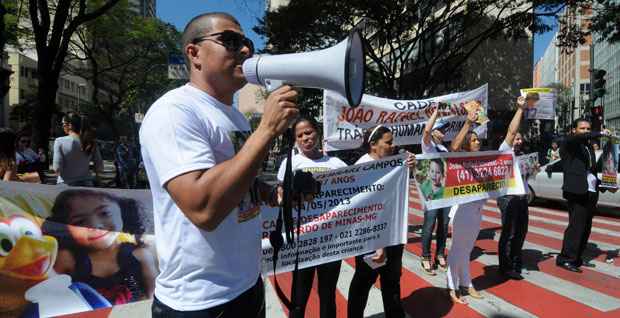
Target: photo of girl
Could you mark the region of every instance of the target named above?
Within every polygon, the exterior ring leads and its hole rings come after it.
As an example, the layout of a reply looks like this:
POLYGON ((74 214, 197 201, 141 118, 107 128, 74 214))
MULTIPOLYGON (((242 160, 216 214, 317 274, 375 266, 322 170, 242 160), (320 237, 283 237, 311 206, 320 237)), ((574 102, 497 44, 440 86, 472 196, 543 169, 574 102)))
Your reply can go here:
POLYGON ((120 198, 110 193, 85 189, 65 190, 57 196, 51 211, 51 216, 47 218, 42 227, 45 234, 55 237, 59 243, 59 250, 54 269, 57 273, 70 275, 74 282, 81 282, 89 285, 115 305, 152 298, 154 289, 154 280, 157 274, 155 254, 143 243, 142 236, 145 230, 141 217, 139 204, 134 199, 120 198))

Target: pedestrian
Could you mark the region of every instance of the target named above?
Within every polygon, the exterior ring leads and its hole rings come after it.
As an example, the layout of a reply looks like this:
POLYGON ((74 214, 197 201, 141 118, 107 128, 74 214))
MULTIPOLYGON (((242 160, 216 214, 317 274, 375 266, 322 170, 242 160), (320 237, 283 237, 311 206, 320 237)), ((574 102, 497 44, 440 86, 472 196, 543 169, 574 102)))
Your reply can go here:
POLYGON ((586 119, 581 118, 574 121, 571 134, 566 137, 560 148, 564 176, 562 188, 563 192, 563 198, 567 200, 569 219, 568 225, 564 233, 561 252, 556 259, 556 265, 572 272, 581 272, 580 266, 593 267, 590 263, 584 262, 582 256, 587 244, 591 231, 593 217, 596 211, 600 181, 597 176, 595 152, 591 142, 595 138, 611 134, 608 130, 591 132, 591 122, 586 119))
POLYGON ((287 84, 275 90, 267 98, 263 115, 255 132, 251 134, 249 121, 233 105, 233 95, 246 84, 241 64, 254 53, 253 42, 244 36, 238 21, 228 13, 216 12, 197 15, 185 27, 182 37, 182 45, 189 73, 189 83, 168 92, 161 97, 149 108, 139 131, 142 156, 150 184, 154 210, 155 237, 160 269, 156 282, 152 310, 152 317, 265 317, 265 303, 263 283, 261 276, 261 230, 259 208, 261 202, 274 203, 276 195, 273 187, 257 181, 256 176, 274 140, 284 132, 298 113, 296 104, 297 92, 287 84))
MULTIPOLYGON (((337 283, 340 271, 341 261, 336 261, 301 269, 297 274, 296 290, 290 294, 297 296, 293 301, 297 306, 289 317, 296 318, 304 317, 306 307, 313 283, 315 272, 317 273, 318 283, 318 291, 320 302, 320 318, 336 318, 336 293, 337 283)), ((337 169, 348 165, 336 157, 330 157, 320 151, 319 136, 317 125, 313 120, 305 118, 299 118, 292 126, 292 130, 294 134, 296 146, 299 152, 291 158, 292 171, 301 171, 314 173, 337 169)), ((287 159, 285 159, 280 166, 277 177, 280 182, 283 182, 285 174, 287 159)))
MULTIPOLYGON (((425 208, 422 235, 422 256, 421 265, 423 270, 430 275, 435 275, 434 267, 438 267, 442 270, 447 270, 447 264, 445 256, 445 247, 448 233, 449 217, 449 208, 434 209, 430 210, 425 208), (431 261, 431 243, 433 230, 437 222, 436 239, 436 251, 434 261, 434 265, 431 261)), ((443 144, 446 130, 449 126, 449 122, 444 120, 436 121, 440 114, 440 108, 436 107, 424 128, 421 147, 423 154, 431 153, 448 152, 448 150, 443 144)), ((445 176, 444 166, 442 162, 431 161, 430 176, 434 181, 431 183, 436 183, 435 188, 443 189, 441 181, 445 176)), ((431 193, 437 193, 435 190, 431 193)))
MULTIPOLYGON (((461 295, 468 295, 474 298, 480 299, 484 297, 473 287, 470 271, 470 256, 479 233, 482 216, 482 209, 487 199, 482 199, 476 201, 460 204, 451 209, 452 224, 452 244, 448 256, 447 284, 450 298, 454 303, 467 304, 461 295)), ((477 119, 477 112, 468 111, 466 120, 460 131, 451 143, 450 151, 479 152, 482 145, 477 133, 468 131, 477 119)), ((524 99, 520 98, 518 104, 518 108, 510 124, 504 141, 501 145, 506 145, 506 139, 511 139, 510 145, 518 130, 521 117, 526 106, 524 99)), ((500 150, 506 148, 500 145, 500 150)))
POLYGON ((90 161, 94 163, 96 174, 103 172, 103 160, 95 139, 95 133, 89 124, 87 118, 74 113, 69 113, 62 117, 62 126, 66 136, 57 138, 54 143, 53 162, 53 169, 57 175, 57 184, 63 184, 71 186, 81 186, 90 187, 94 186, 94 181, 90 171, 90 161))
POLYGON ((19 181, 17 174, 17 168, 15 152, 15 143, 17 136, 11 129, 7 128, 0 128, 0 177, 2 181, 19 181))
MULTIPOLYGON (((499 272, 507 278, 517 280, 522 280, 522 250, 529 224, 527 195, 529 190, 526 171, 521 171, 521 175, 525 191, 525 195, 509 195, 501 196, 496 200, 501 212, 502 227, 498 247, 499 272)), ((522 134, 511 129, 509 129, 505 139, 499 149, 501 151, 512 150, 516 156, 523 155, 523 144, 524 142, 522 134)), ((517 101, 518 106, 510 126, 513 127, 519 127, 523 116, 523 98, 519 97, 517 101)))
MULTIPOLYGON (((370 290, 379 276, 381 284, 381 293, 383 302, 385 317, 390 318, 396 318, 405 317, 400 295, 400 280, 402 272, 402 257, 404 248, 404 244, 400 244, 379 249, 375 251, 369 262, 376 263, 372 268, 364 259, 368 254, 355 256, 355 272, 349 288, 347 312, 349 318, 359 318, 363 317, 370 290)), ((366 130, 363 146, 367 153, 357 160, 356 164, 377 160, 393 155, 395 151, 393 143, 393 136, 389 128, 380 125, 366 130)), ((407 160, 407 165, 413 167, 415 163, 415 158, 411 153, 407 160)), ((393 213, 400 213, 398 210, 393 213)))
POLYGON ((115 153, 115 163, 117 168, 117 172, 119 184, 118 187, 123 188, 135 188, 136 184, 136 174, 138 165, 136 155, 132 146, 128 142, 127 136, 120 136, 118 145, 116 146, 115 153))
POLYGON ((17 139, 16 152, 15 154, 16 158, 17 169, 18 173, 37 172, 41 171, 41 165, 40 158, 36 152, 31 148, 31 137, 25 134, 20 134, 17 139))

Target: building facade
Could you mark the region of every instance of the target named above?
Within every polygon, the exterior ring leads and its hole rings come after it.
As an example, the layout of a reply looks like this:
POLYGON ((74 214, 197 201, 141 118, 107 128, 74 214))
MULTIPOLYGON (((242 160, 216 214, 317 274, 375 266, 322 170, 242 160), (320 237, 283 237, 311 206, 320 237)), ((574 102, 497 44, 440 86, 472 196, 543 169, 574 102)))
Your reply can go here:
POLYGON ((602 105, 604 110, 603 114, 604 122, 607 127, 615 130, 616 134, 620 134, 620 43, 611 44, 606 41, 601 41, 600 35, 594 34, 595 41, 593 44, 593 69, 604 69, 607 73, 605 77, 606 81, 605 87, 607 92, 603 97, 596 100, 594 105, 602 105))
POLYGON ((534 76, 535 80, 534 87, 544 87, 556 83, 560 83, 558 70, 559 66, 558 64, 559 54, 560 51, 556 44, 557 44, 556 38, 557 36, 557 32, 547 47, 543 55, 537 64, 540 73, 538 82, 536 82, 536 73, 534 76))

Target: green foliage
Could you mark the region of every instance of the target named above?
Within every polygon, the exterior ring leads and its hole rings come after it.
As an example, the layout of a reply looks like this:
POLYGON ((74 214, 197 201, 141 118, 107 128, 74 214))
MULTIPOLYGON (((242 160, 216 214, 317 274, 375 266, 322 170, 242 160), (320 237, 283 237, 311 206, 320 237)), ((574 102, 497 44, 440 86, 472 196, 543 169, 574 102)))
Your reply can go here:
MULTIPOLYGON (((121 0, 109 13, 86 25, 79 31, 80 43, 76 43, 80 50, 70 58, 74 60, 85 60, 83 67, 74 68, 72 72, 91 81, 95 92, 105 92, 105 94, 93 94, 92 99, 96 107, 96 115, 101 116, 106 123, 112 126, 113 136, 120 132, 129 133, 136 129, 133 119, 133 114, 138 111, 143 111, 160 96, 179 82, 167 79, 167 62, 169 53, 180 53, 179 42, 180 34, 174 27, 155 18, 142 17, 129 10, 127 0, 121 0)), ((96 0, 93 5, 98 5, 96 0)))

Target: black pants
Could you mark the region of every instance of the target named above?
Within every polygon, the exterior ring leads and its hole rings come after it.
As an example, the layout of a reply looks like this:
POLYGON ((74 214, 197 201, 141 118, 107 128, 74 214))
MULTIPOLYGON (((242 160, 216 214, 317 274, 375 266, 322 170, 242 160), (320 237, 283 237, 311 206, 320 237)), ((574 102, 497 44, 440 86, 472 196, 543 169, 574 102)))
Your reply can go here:
POLYGON ((262 278, 260 277, 254 286, 243 293, 236 298, 227 303, 203 310, 191 311, 178 311, 169 307, 154 297, 152 307, 152 318, 235 318, 239 317, 258 318, 265 318, 265 303, 264 288, 262 278))
POLYGON ((437 242, 436 249, 436 255, 445 256, 445 248, 448 231, 449 219, 449 208, 429 210, 424 212, 424 219, 422 237, 422 256, 426 258, 431 258, 431 243, 433 231, 436 222, 437 220, 436 241, 437 242))
POLYGON ((385 315, 386 318, 401 318, 405 317, 404 310, 401 302, 400 293, 400 281, 402 266, 402 258, 404 245, 396 245, 385 248, 387 260, 385 265, 373 270, 364 260, 363 255, 355 257, 355 272, 349 290, 347 311, 349 318, 362 318, 367 302, 370 290, 380 274, 381 291, 385 315))
POLYGON ((598 193, 592 192, 588 192, 585 194, 576 194, 567 192, 563 192, 563 197, 567 200, 569 216, 568 226, 565 231, 562 246, 562 251, 555 261, 559 264, 568 262, 576 266, 582 266, 582 255, 586 247, 591 232, 593 215, 594 215, 598 198, 598 193))
POLYGON ((296 286, 295 303, 299 306, 290 315, 291 318, 303 318, 305 313, 306 306, 312 287, 315 271, 317 272, 318 280, 318 291, 320 302, 320 318, 336 318, 336 288, 341 266, 341 260, 299 270, 298 279, 296 286))
POLYGON ((501 211, 502 228, 498 246, 498 251, 499 267, 501 271, 505 271, 514 270, 521 273, 522 261, 522 249, 528 229, 528 211, 527 196, 506 195, 498 198, 498 205, 501 211))

